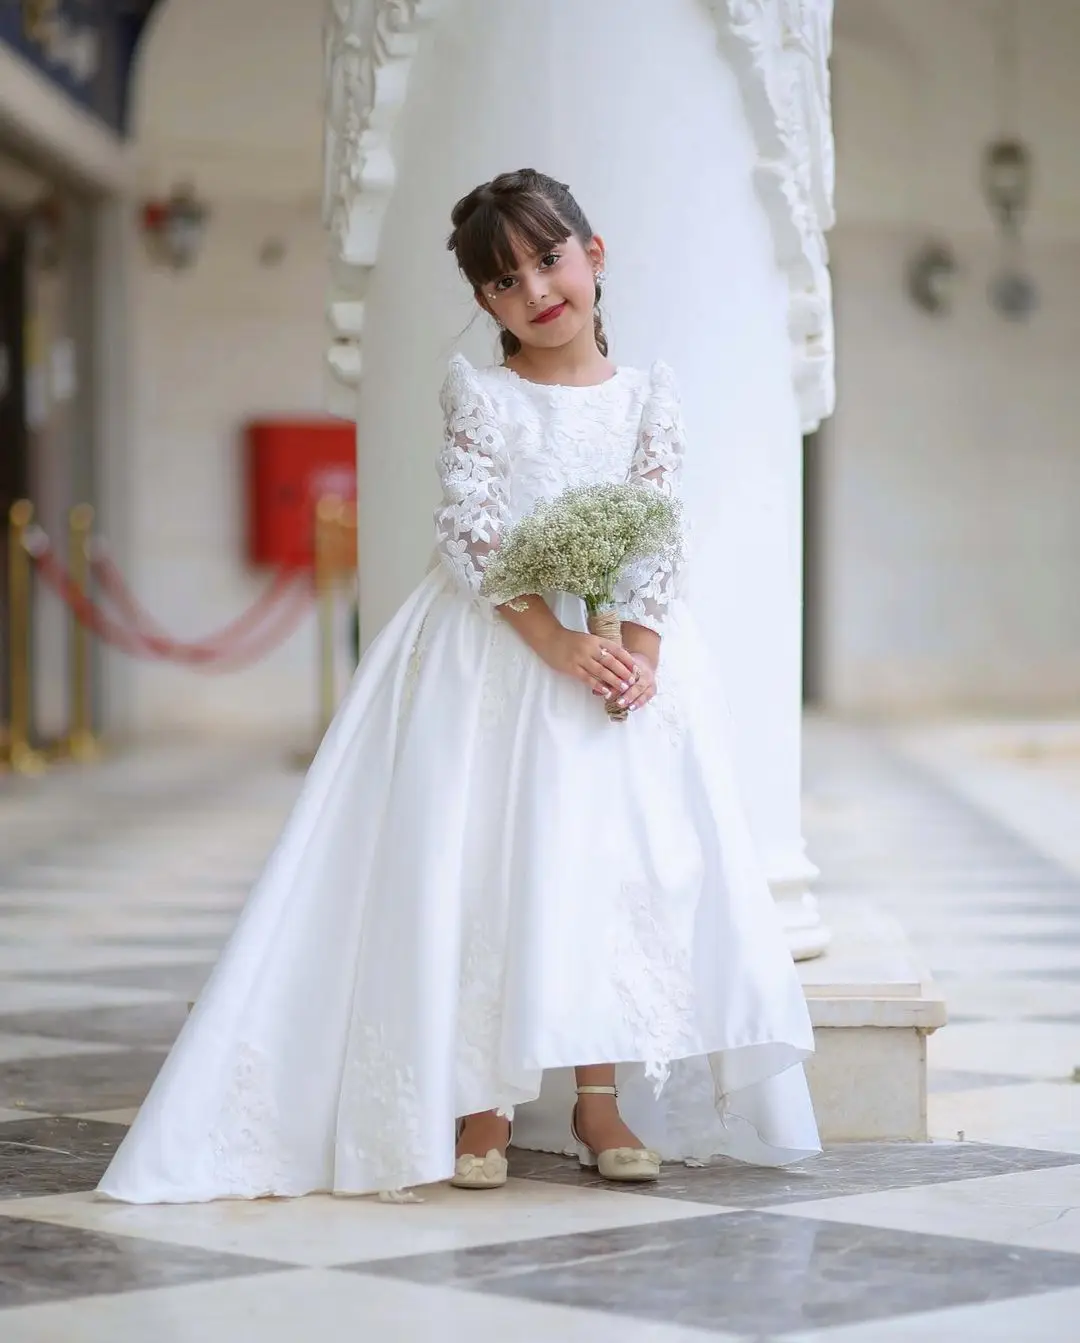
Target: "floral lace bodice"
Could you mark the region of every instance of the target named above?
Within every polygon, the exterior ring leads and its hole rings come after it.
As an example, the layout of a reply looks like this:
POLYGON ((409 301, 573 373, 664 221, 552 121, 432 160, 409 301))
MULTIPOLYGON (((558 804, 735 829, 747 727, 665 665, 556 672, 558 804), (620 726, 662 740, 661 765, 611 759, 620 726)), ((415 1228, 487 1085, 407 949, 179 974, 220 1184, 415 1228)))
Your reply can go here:
MULTIPOLYGON (((610 381, 590 387, 546 386, 528 382, 506 368, 476 369, 462 356, 453 357, 441 395, 446 424, 439 465, 444 497, 435 515, 438 555, 457 581, 477 601, 486 564, 505 531, 542 500, 552 498, 571 486, 631 480, 649 483, 668 494, 678 494, 684 438, 676 388, 669 368, 659 362, 648 372, 621 367, 610 381)), ((676 595, 677 570, 669 559, 645 559, 625 574, 616 594, 621 619, 661 630, 668 606, 676 595)))

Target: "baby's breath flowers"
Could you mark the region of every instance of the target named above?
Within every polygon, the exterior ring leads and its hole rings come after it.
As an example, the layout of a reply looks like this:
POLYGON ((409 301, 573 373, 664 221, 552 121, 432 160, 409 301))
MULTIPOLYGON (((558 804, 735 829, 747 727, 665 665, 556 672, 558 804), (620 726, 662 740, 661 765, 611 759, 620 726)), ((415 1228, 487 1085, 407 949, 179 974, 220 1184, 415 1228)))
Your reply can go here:
MULTIPOLYGON (((618 641, 621 629, 614 607, 615 586, 628 565, 646 558, 666 556, 676 559, 681 549, 681 512, 679 503, 650 485, 638 483, 612 483, 570 488, 552 500, 544 501, 508 531, 486 566, 481 592, 497 603, 508 603, 526 593, 566 592, 584 599, 590 632, 618 641)), ((621 721, 628 714, 609 701, 608 714, 621 721)))

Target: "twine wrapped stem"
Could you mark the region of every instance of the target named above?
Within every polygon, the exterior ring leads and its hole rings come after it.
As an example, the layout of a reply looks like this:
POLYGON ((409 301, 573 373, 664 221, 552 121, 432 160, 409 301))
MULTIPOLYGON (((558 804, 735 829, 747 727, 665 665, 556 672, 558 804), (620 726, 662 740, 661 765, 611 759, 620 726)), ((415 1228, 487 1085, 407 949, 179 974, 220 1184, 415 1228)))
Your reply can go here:
MULTIPOLYGON (((591 634, 615 643, 621 643, 621 623, 617 609, 609 607, 597 609, 589 609, 587 615, 587 627, 591 634)), ((616 699, 610 698, 605 701, 606 712, 613 722, 625 722, 629 716, 629 709, 618 705, 616 699)))

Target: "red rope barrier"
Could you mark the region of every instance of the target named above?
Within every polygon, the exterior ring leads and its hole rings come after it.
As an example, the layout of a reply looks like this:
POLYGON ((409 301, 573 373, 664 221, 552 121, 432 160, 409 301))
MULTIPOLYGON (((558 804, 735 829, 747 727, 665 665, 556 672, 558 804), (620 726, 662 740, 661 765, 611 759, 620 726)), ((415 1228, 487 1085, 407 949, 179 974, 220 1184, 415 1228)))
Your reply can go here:
POLYGON ((237 639, 235 648, 223 650, 207 641, 186 644, 164 637, 149 636, 140 631, 128 629, 112 618, 78 587, 54 553, 44 532, 38 531, 26 537, 26 548, 43 579, 68 606, 79 621, 101 639, 131 656, 173 662, 210 674, 236 671, 251 665, 285 640, 295 630, 309 605, 312 594, 305 575, 279 576, 269 593, 263 595, 256 604, 261 617, 264 613, 277 618, 267 620, 263 630, 255 629, 251 609, 226 629, 242 628, 250 641, 243 647, 237 639))
POLYGON ((284 569, 276 574, 271 584, 247 611, 219 630, 192 643, 174 639, 138 601, 110 556, 100 542, 95 541, 90 557, 91 571, 97 579, 105 596, 140 637, 155 651, 162 650, 169 657, 176 652, 228 656, 231 645, 241 644, 249 634, 255 630, 276 606, 286 592, 297 584, 298 574, 284 569))

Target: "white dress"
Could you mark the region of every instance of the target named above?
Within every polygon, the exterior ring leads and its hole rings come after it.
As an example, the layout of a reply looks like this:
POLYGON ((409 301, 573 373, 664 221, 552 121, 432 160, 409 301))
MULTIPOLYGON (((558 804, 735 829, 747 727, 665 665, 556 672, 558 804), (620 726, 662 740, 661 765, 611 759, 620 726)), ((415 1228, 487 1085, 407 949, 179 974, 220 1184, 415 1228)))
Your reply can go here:
MULTIPOLYGON (((299 799, 210 979, 99 1188, 105 1196, 140 1203, 392 1190, 442 1180, 453 1174, 455 1116, 492 1108, 515 1113, 515 1145, 566 1151, 573 1065, 617 1061, 624 1116, 665 1159, 704 1159, 720 1153, 761 1164, 784 1164, 820 1150, 802 1063, 814 1047, 805 999, 740 809, 706 655, 670 564, 641 564, 620 593, 623 617, 663 632, 659 693, 651 705, 617 725, 586 687, 550 670, 478 594, 486 556, 517 517, 570 485, 638 478, 675 490, 684 441, 671 372, 624 369, 597 387, 539 387, 502 368, 478 370, 456 356, 442 393, 447 429, 439 464, 445 495, 437 516, 438 561, 370 648, 315 759, 299 799)), ((564 625, 583 629, 582 602, 557 593, 548 597, 564 625)))

